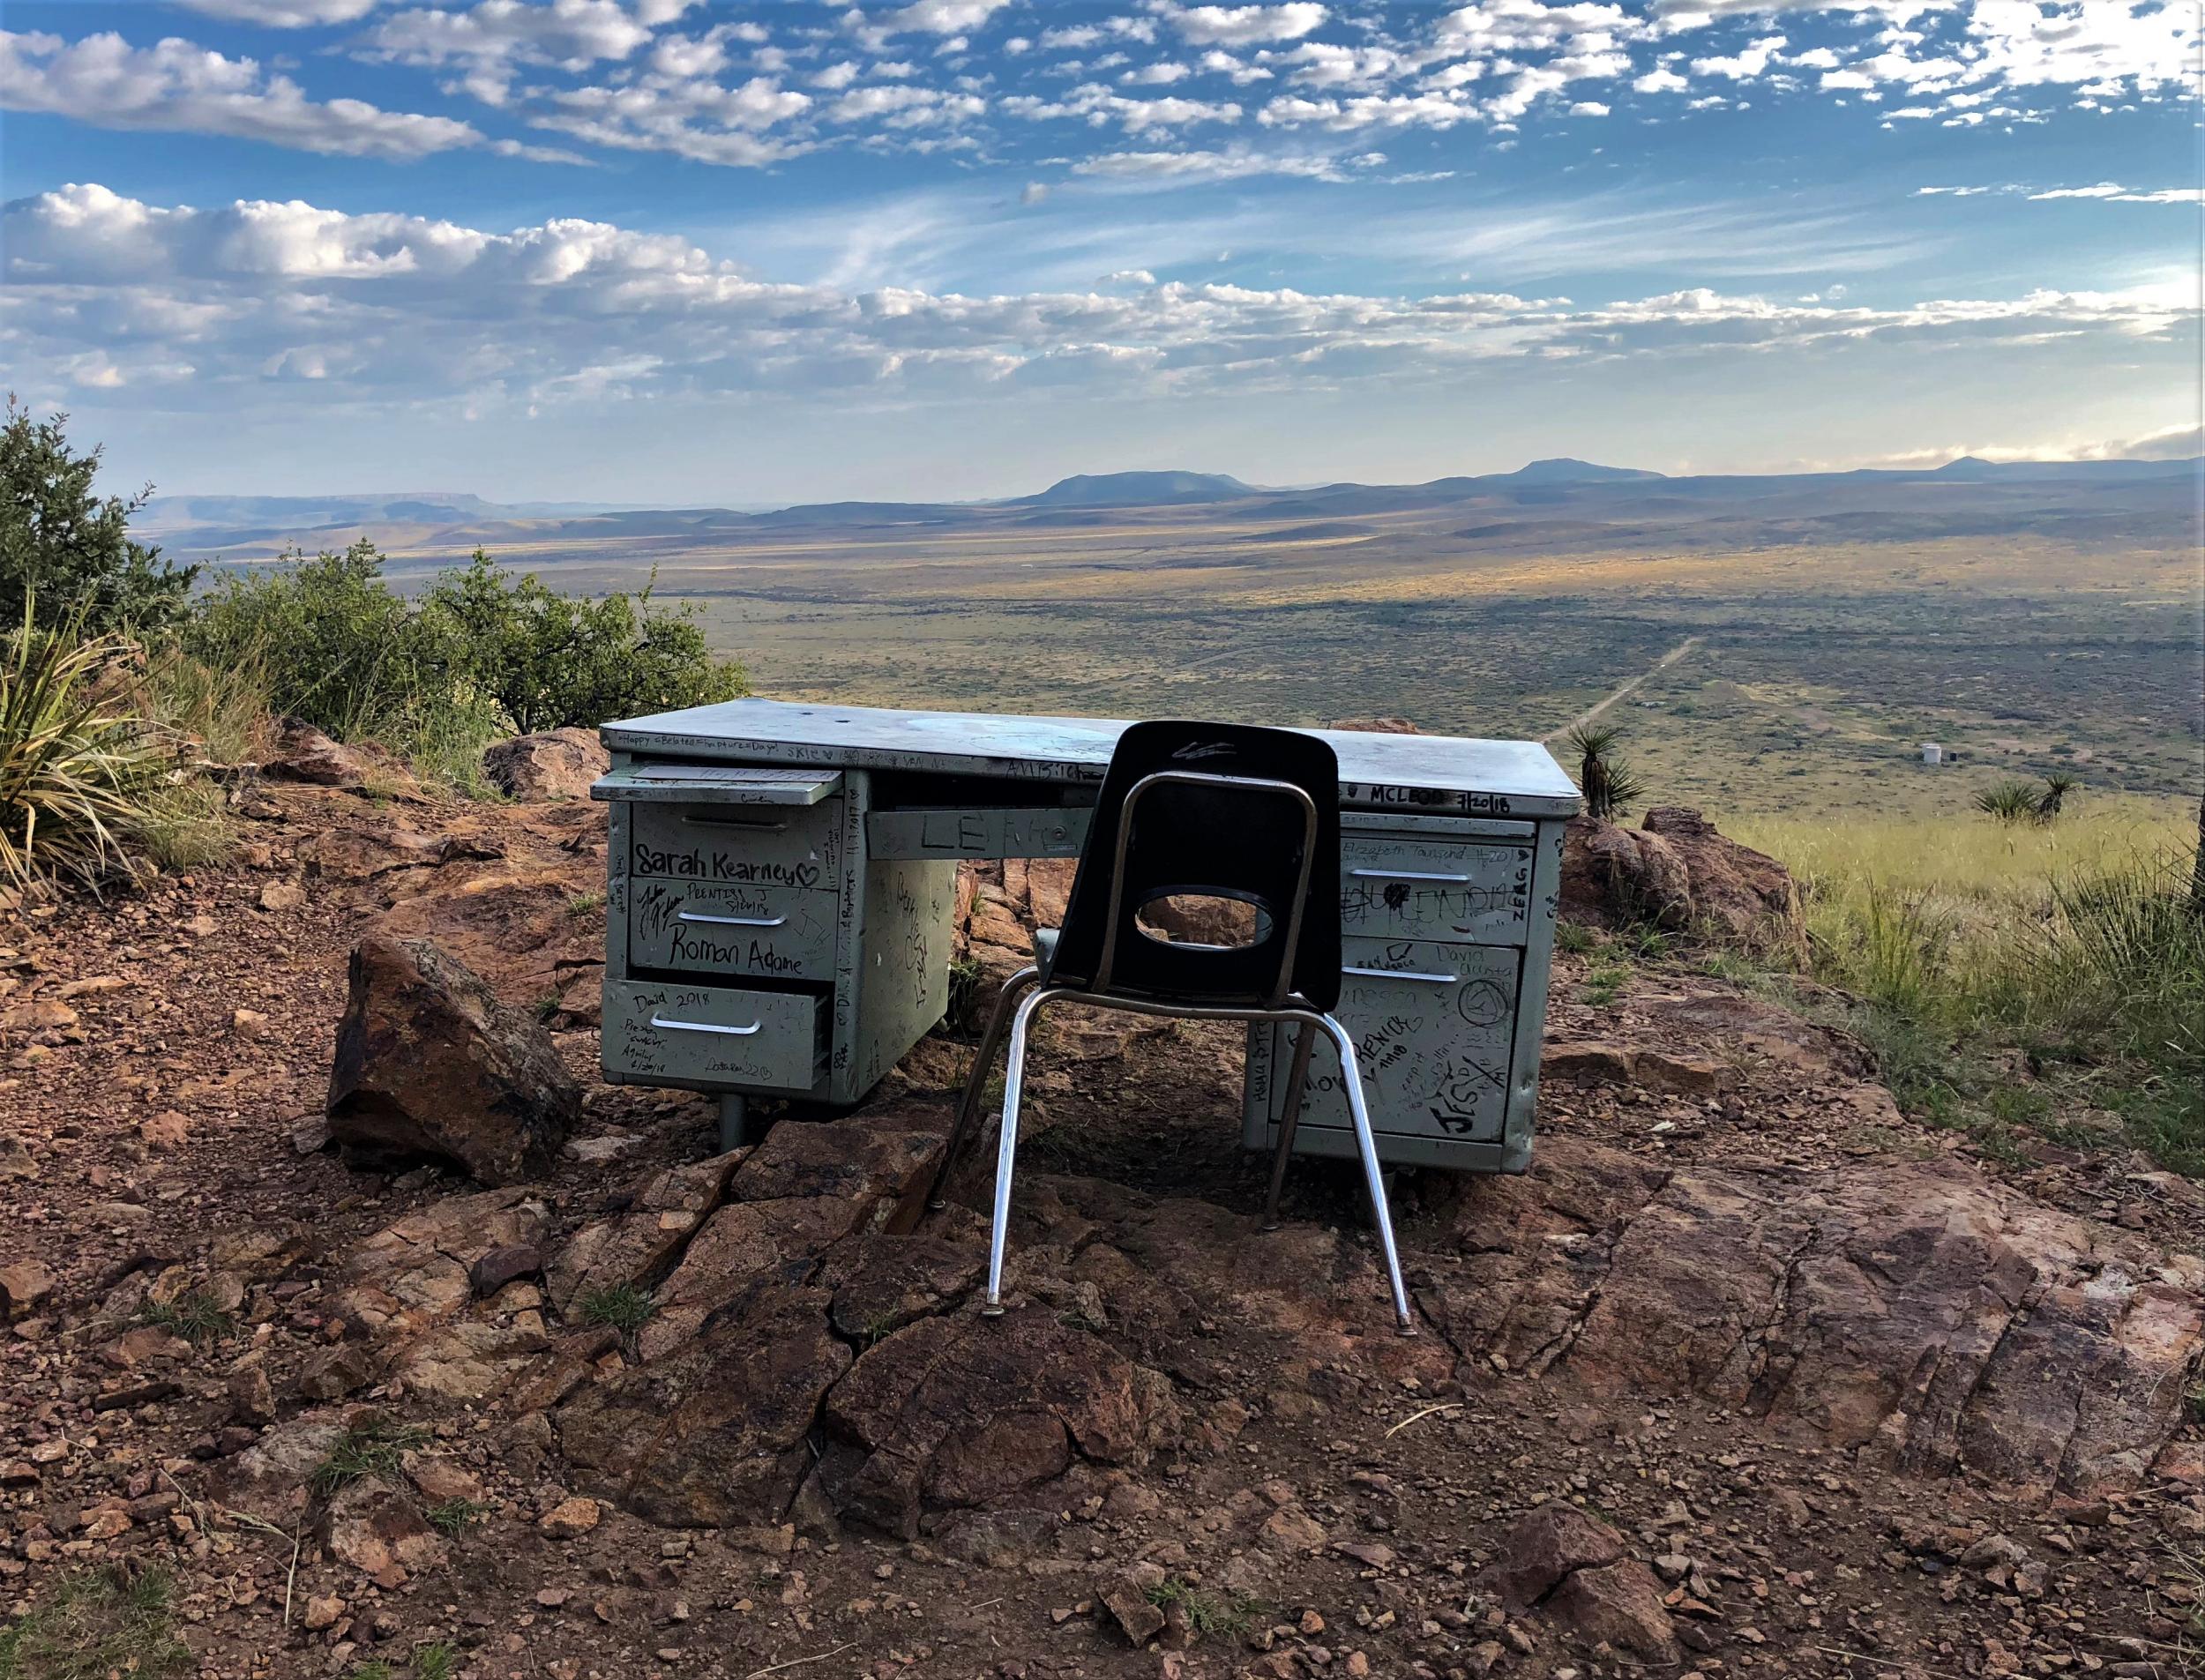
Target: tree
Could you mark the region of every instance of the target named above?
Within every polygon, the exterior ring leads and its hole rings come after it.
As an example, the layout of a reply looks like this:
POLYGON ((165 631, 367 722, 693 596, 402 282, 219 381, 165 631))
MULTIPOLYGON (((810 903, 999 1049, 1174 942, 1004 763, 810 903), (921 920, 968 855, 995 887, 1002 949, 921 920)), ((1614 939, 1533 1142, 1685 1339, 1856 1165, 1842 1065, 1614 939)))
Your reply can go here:
POLYGON ((596 600, 556 594, 531 572, 516 578, 478 549, 466 568, 445 573, 423 601, 422 616, 445 626, 443 636, 468 679, 501 706, 518 730, 526 734, 567 726, 594 728, 610 719, 730 698, 748 692, 744 669, 736 661, 714 659, 692 611, 654 609, 650 584, 632 596, 618 592, 596 600))
POLYGON ((158 549, 131 540, 126 526, 152 495, 150 484, 133 497, 98 497, 93 488, 102 450, 76 453, 67 441, 65 413, 39 422, 10 394, 0 429, 0 623, 20 624, 28 612, 41 628, 70 623, 87 634, 160 628, 181 612, 198 569, 162 562, 158 549))

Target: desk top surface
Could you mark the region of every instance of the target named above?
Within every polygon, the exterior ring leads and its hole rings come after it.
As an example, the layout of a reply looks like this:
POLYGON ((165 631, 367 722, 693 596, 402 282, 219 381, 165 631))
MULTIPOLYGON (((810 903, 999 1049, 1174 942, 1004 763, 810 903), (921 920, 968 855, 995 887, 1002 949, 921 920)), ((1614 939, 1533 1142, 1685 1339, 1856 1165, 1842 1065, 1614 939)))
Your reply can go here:
MULTIPOLYGON (((1038 715, 947 713, 744 699, 608 723, 600 734, 611 750, 710 760, 763 762, 1004 776, 1065 782, 1099 781, 1126 721, 1038 715)), ((1387 789, 1426 795, 1495 795, 1529 814, 1570 814, 1579 807, 1579 791, 1544 747, 1533 742, 1312 729, 1305 731, 1331 743, 1338 756, 1344 795, 1385 799, 1387 789)))

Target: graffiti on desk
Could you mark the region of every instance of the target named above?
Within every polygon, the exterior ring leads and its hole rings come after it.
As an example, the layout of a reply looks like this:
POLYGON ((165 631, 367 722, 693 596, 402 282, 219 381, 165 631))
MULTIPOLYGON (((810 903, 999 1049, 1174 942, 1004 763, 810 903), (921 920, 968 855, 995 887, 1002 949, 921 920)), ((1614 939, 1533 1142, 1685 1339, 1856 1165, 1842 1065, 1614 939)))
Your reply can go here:
POLYGON ((833 928, 826 911, 817 904, 826 895, 759 888, 685 888, 666 882, 642 879, 636 884, 631 920, 632 959, 646 967, 735 970, 766 975, 796 976, 826 967, 832 950, 833 928), (733 919, 747 919, 761 925, 745 928, 733 919))
MULTIPOLYGON (((1498 1136, 1504 1122, 1516 1012, 1517 955, 1513 949, 1446 945, 1419 940, 1371 941, 1353 940, 1346 954, 1348 965, 1361 971, 1344 983, 1337 1013, 1352 1035, 1365 1097, 1378 1129, 1471 1137, 1498 1136)), ((1329 1045, 1320 1044, 1311 1071, 1305 1112, 1312 1124, 1344 1127, 1349 1121, 1342 1075, 1329 1045)), ((1272 1061, 1286 1055, 1287 1035, 1281 1034, 1272 1061)), ((1270 1082, 1282 1079, 1283 1068, 1271 1068, 1270 1082)))
POLYGON ((632 844, 632 872, 636 875, 734 884, 762 884, 803 888, 822 885, 825 863, 817 856, 798 860, 744 856, 741 852, 697 845, 684 849, 661 847, 639 839, 632 844))
POLYGON ((1374 848, 1357 848, 1348 852, 1341 899, 1342 930, 1351 935, 1418 934, 1428 937, 1449 933, 1476 937, 1493 937, 1500 930, 1520 928, 1529 921, 1532 857, 1529 847, 1453 847, 1394 842, 1374 848))

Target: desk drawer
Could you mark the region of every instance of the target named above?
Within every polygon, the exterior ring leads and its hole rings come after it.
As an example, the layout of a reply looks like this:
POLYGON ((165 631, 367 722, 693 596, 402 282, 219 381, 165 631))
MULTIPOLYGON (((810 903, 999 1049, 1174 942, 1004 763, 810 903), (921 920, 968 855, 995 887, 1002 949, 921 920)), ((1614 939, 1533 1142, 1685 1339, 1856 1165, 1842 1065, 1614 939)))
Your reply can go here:
POLYGON ((691 973, 750 974, 774 979, 832 981, 834 976, 836 922, 840 900, 833 891, 788 887, 712 885, 642 877, 631 882, 628 904, 628 957, 631 967, 691 973))
POLYGON ((843 799, 833 796, 810 806, 667 805, 639 803, 631 806, 628 864, 630 876, 729 886, 744 885, 831 890, 840 886, 843 871, 843 799))
POLYGON ((636 982, 608 982, 603 991, 602 1058, 607 1072, 640 1080, 670 1079, 809 1092, 818 1081, 826 1051, 826 1001, 823 995, 636 982))
MULTIPOLYGON (((1343 942, 1343 987, 1336 1015, 1353 1038, 1374 1131, 1469 1139, 1499 1139, 1506 1121, 1521 953, 1508 948, 1349 938, 1343 942)), ((1351 1126, 1336 1053, 1321 1035, 1312 1057, 1301 1124, 1348 1131, 1351 1126)), ((1282 1112, 1295 1028, 1273 1028, 1269 1110, 1274 1124, 1282 1112)))
POLYGON ((1349 833, 1342 834, 1342 929, 1348 937, 1521 945, 1526 942, 1529 919, 1534 849, 1531 841, 1465 840, 1413 834, 1349 833))

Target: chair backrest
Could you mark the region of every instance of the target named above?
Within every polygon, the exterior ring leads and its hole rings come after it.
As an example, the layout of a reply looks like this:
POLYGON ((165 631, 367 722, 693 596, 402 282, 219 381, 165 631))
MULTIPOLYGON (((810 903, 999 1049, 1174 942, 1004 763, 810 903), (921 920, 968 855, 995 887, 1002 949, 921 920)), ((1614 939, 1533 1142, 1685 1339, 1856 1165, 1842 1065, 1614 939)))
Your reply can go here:
POLYGON ((1192 721, 1161 721, 1132 724, 1117 742, 1080 859, 1049 982, 1196 1004, 1273 1005, 1290 991, 1325 1011, 1336 1005, 1340 986, 1338 765, 1332 747, 1316 737, 1289 730, 1192 721), (1236 900, 1254 907, 1256 926, 1251 944, 1226 946, 1165 941, 1140 928, 1141 913, 1160 900, 1182 894, 1236 900))

